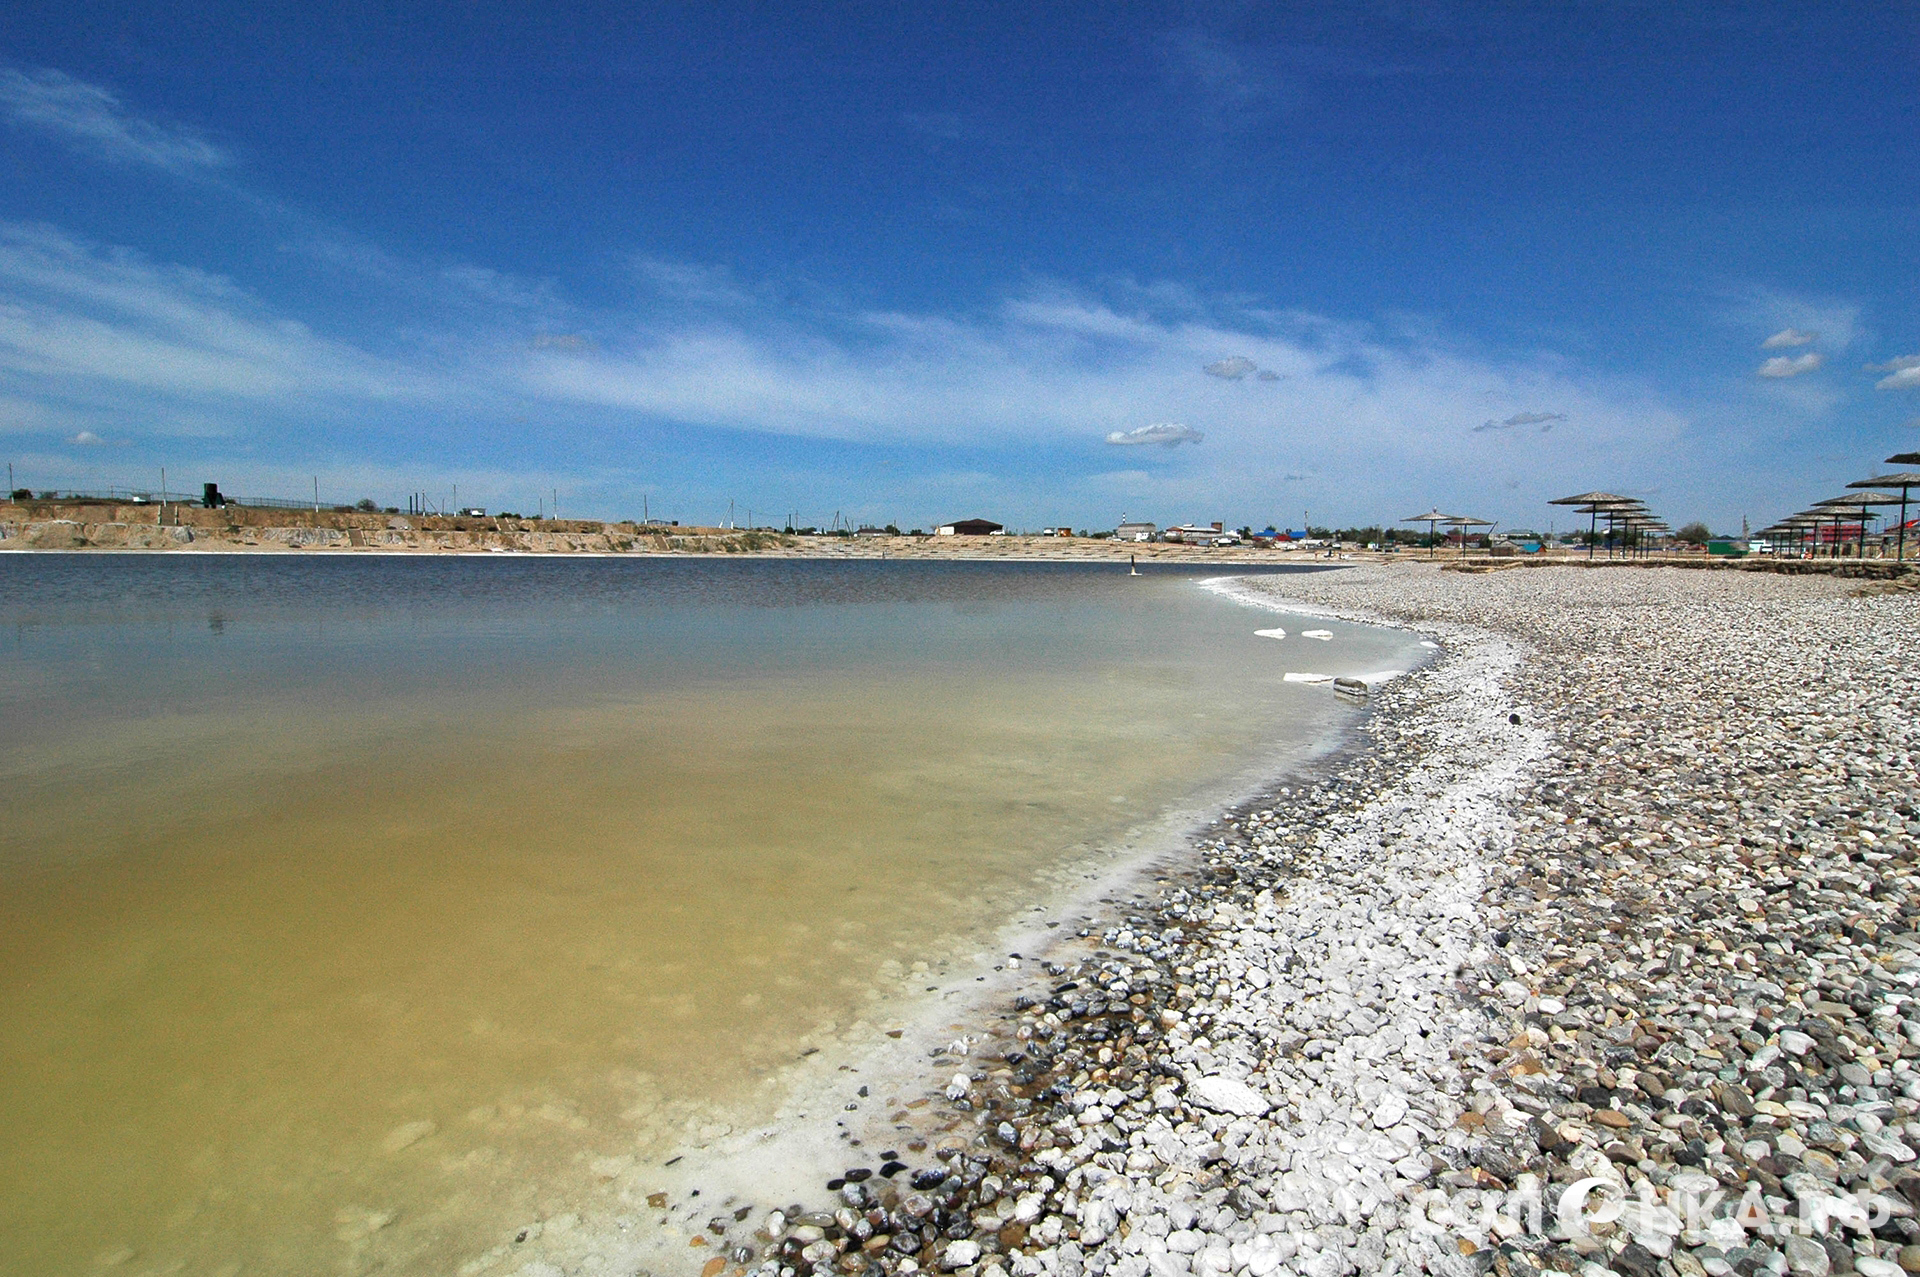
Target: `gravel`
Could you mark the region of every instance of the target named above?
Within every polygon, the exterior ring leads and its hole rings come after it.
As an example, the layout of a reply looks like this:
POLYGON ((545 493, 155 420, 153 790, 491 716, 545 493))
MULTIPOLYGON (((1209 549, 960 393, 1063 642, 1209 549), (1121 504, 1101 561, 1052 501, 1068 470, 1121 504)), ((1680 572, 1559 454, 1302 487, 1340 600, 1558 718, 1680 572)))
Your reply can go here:
POLYGON ((1101 929, 1034 962, 1037 983, 968 1049, 930 1062, 925 1115, 898 1129, 925 1164, 842 1178, 822 1211, 795 1205, 717 1237, 705 1270, 772 1276, 934 1270, 970 1277, 1331 1277, 1351 1273, 1891 1274, 1920 1271, 1920 942, 1914 754, 1920 714, 1910 650, 1920 604, 1910 595, 1854 598, 1833 578, 1746 573, 1556 568, 1479 575, 1405 564, 1239 584, 1243 594, 1419 629, 1443 644, 1441 660, 1373 693, 1361 751, 1222 817, 1196 844, 1188 871, 1115 908, 1101 929))

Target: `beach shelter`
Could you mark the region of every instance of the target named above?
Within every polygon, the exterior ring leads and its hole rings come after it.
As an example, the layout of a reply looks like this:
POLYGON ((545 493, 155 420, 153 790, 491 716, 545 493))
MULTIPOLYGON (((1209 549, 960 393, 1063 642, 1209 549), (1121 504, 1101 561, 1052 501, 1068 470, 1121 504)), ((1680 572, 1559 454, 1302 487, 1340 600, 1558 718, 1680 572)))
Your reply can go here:
MULTIPOLYGON (((1590 513, 1590 528, 1589 559, 1593 557, 1593 542, 1597 537, 1597 521, 1600 514, 1628 506, 1635 506, 1639 503, 1617 494, 1595 491, 1553 500, 1547 503, 1552 505, 1577 507, 1580 512, 1590 513)), ((1610 526, 1613 521, 1610 514, 1610 526)))
POLYGON ((1452 529, 1457 529, 1460 535, 1462 557, 1466 552, 1466 537, 1468 529, 1478 527, 1491 528, 1497 525, 1494 521, 1489 521, 1467 516, 1454 516, 1446 520, 1447 525, 1452 529))
POLYGON ((1435 508, 1423 514, 1404 518, 1399 522, 1429 522, 1429 540, 1430 558, 1434 556, 1435 547, 1433 543, 1435 538, 1435 527, 1441 523, 1450 523, 1455 517, 1440 512, 1435 508))
POLYGON ((1794 515, 1780 521, 1775 527, 1794 544, 1795 557, 1802 558, 1810 557, 1807 533, 1818 528, 1818 519, 1806 516, 1794 515))
MULTIPOLYGON (((1867 519, 1874 517, 1872 507, 1902 504, 1902 499, 1887 493, 1868 491, 1849 496, 1842 496, 1815 503, 1815 508, 1834 511, 1843 517, 1850 516, 1858 521, 1859 527, 1856 558, 1864 558, 1864 546, 1867 519)), ((1836 525, 1836 538, 1835 553, 1838 554, 1838 534, 1836 525)))
MULTIPOLYGON (((1900 512, 1897 535, 1897 561, 1904 561, 1904 539, 1909 493, 1912 488, 1920 486, 1920 471, 1903 471, 1878 476, 1853 482, 1847 485, 1849 489, 1900 488, 1900 512)), ((1902 454, 1919 458, 1920 454, 1902 454)))

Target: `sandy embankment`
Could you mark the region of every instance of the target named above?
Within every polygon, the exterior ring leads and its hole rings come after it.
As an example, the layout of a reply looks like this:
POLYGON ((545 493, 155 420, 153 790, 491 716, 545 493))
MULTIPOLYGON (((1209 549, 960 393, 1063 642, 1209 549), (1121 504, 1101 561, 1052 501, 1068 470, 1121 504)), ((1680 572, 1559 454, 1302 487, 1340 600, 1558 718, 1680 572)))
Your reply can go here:
POLYGON ((1374 747, 1320 781, 1277 792, 1222 821, 1152 894, 1115 898, 1103 924, 1042 954, 1044 978, 925 1066, 927 1108, 876 1115, 865 1148, 896 1140, 904 1167, 871 1159, 794 1213, 769 1202, 659 1197, 621 1233, 535 1257, 504 1247, 486 1265, 538 1274, 636 1262, 677 1236, 687 1270, 777 1273, 946 1270, 968 1277, 1392 1272, 1891 1273, 1914 1270, 1920 1102, 1914 745, 1920 711, 1905 645, 1917 612, 1911 598, 1848 599, 1843 581, 1738 573, 1536 571, 1475 577, 1402 567, 1250 583, 1245 589, 1435 633, 1447 659, 1381 692, 1366 729, 1374 747), (1611 1207, 1557 1214, 1572 1185, 1611 1207))
POLYGON ((36 502, 29 506, 0 504, 0 550, 234 552, 263 553, 507 554, 636 556, 700 554, 862 559, 1000 559, 1197 562, 1226 564, 1326 560, 1326 551, 1127 542, 1079 537, 792 536, 709 527, 663 527, 620 522, 453 516, 393 516, 380 513, 268 510, 234 507, 209 511, 191 506, 78 505, 36 502))

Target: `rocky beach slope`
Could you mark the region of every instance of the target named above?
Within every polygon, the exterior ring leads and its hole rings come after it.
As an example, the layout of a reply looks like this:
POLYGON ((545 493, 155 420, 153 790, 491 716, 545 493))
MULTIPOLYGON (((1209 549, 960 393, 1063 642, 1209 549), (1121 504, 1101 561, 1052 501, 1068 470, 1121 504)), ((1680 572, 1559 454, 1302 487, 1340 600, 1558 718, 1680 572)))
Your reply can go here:
MULTIPOLYGON (((689 1229, 688 1267, 775 1276, 933 1269, 977 1277, 1539 1272, 1888 1274, 1920 1270, 1920 1093, 1914 741, 1920 710, 1909 652, 1917 605, 1909 598, 1848 598, 1846 581, 1740 573, 1555 569, 1467 577, 1410 564, 1237 585, 1274 603, 1414 626, 1441 641, 1444 659, 1376 693, 1364 752, 1221 819, 1190 863, 1044 957, 1040 980, 993 1024, 933 1052, 923 1100, 879 1116, 860 1147, 885 1148, 803 1204, 650 1200, 648 1224, 689 1229)), ((529 1274, 575 1269, 558 1255, 523 1265, 529 1274)))

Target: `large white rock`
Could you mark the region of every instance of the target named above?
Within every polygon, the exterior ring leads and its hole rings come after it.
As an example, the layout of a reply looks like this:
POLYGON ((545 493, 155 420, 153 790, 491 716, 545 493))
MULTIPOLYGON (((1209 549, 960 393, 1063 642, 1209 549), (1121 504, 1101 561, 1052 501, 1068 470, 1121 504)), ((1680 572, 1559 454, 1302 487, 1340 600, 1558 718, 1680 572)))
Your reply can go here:
POLYGON ((1262 1117, 1272 1108, 1267 1100, 1245 1083, 1220 1075, 1210 1075, 1191 1083, 1187 1088, 1187 1096, 1190 1101, 1215 1112, 1247 1117, 1262 1117))
POLYGON ((978 1261, 981 1251, 980 1245, 970 1240, 957 1240, 949 1243, 940 1257, 940 1268, 950 1271, 968 1266, 978 1261))
POLYGON ((1405 1097, 1395 1091, 1389 1090, 1382 1094, 1372 1113, 1372 1121, 1377 1128, 1383 1130, 1389 1129, 1399 1124, 1406 1116, 1410 1108, 1405 1097))

